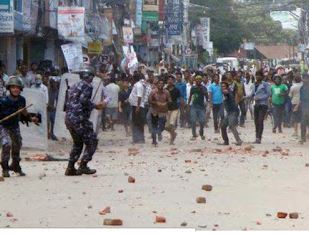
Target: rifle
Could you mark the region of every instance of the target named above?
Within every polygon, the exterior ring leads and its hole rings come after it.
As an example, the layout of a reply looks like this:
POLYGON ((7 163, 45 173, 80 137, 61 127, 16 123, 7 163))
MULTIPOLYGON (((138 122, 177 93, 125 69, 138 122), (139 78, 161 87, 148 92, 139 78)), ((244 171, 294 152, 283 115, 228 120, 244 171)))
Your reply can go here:
POLYGON ((22 112, 27 109, 31 107, 32 106, 34 105, 32 104, 31 104, 27 106, 23 108, 22 108, 6 117, 0 120, 0 124, 4 122, 5 121, 6 121, 11 118, 14 117, 22 112))
POLYGON ((65 80, 67 87, 65 95, 64 106, 63 107, 63 111, 66 112, 66 106, 68 99, 69 94, 68 93, 70 88, 69 84, 68 79, 65 79, 65 80))

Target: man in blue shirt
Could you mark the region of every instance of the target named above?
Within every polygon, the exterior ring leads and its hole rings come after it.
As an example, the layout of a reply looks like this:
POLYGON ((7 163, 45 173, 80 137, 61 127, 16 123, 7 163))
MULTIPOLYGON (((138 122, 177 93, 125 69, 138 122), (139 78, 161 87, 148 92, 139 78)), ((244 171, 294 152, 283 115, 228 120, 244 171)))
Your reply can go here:
POLYGON ((182 80, 182 73, 179 71, 177 71, 176 74, 176 78, 175 87, 179 90, 180 94, 179 102, 180 116, 180 127, 185 127, 185 119, 186 121, 185 114, 185 104, 187 101, 186 85, 182 80))
POLYGON ((223 100, 223 96, 221 86, 219 83, 219 76, 215 74, 214 81, 208 88, 210 103, 210 108, 211 108, 213 112, 213 116, 215 133, 219 133, 219 116, 221 120, 221 122, 224 118, 224 113, 223 100))

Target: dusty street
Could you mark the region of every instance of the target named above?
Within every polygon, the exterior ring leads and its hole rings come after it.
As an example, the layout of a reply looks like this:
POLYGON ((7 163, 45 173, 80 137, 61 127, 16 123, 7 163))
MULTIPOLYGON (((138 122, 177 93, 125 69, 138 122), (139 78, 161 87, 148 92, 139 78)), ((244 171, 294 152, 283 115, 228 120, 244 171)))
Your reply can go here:
MULTIPOLYGON (((64 177, 66 162, 58 162, 22 161, 22 167, 27 174, 25 178, 13 176, 0 183, 0 227, 110 227, 102 225, 104 219, 121 219, 123 223, 122 227, 186 227, 210 230, 300 230, 309 229, 309 186, 309 156, 308 145, 299 146, 298 141, 291 137, 293 129, 284 129, 284 133, 275 135, 270 132, 271 128, 267 122, 264 143, 251 149, 247 143, 241 147, 231 146, 233 148, 217 146, 217 142, 222 140, 220 136, 213 134, 213 127, 206 129, 206 141, 198 140, 194 142, 190 141, 191 131, 187 129, 179 129, 176 145, 172 147, 168 145, 168 135, 164 132, 164 139, 156 149, 151 146, 148 136, 146 146, 128 144, 132 139, 124 138, 123 127, 117 126, 116 132, 100 133, 100 146, 90 166, 96 168, 99 172, 94 176, 64 177), (299 219, 277 219, 277 212, 299 212, 299 219), (156 216, 166 217, 166 223, 156 223, 156 216), (209 184, 213 187, 212 191, 203 191, 201 186, 209 184), (108 206, 112 211, 104 215, 98 213, 108 206), (206 203, 197 203, 197 197, 206 197, 206 203), (135 177, 135 183, 128 183, 128 176, 135 177), (128 148, 137 148, 138 152, 133 150, 128 148)), ((57 158, 67 158, 71 142, 52 144, 49 154, 57 158)), ((242 139, 247 142, 254 141, 253 124, 250 120, 246 128, 240 129, 242 139)), ((35 155, 34 151, 24 150, 23 159, 35 155)))

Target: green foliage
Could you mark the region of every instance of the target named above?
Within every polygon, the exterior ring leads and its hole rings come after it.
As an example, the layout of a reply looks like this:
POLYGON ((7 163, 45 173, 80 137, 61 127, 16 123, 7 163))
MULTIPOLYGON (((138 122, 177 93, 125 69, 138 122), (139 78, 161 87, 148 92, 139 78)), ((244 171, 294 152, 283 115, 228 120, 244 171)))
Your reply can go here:
POLYGON ((270 10, 283 10, 292 8, 296 6, 301 6, 304 1, 298 0, 286 0, 278 1, 268 0, 258 0, 249 1, 245 4, 238 4, 231 0, 191 0, 191 3, 207 7, 206 9, 202 7, 191 7, 189 13, 192 28, 199 23, 199 17, 211 17, 211 39, 214 43, 214 47, 217 49, 219 54, 225 54, 239 48, 240 44, 244 41, 251 41, 257 44, 266 44, 266 45, 282 43, 296 44, 297 40, 297 32, 288 30, 283 30, 280 23, 273 20, 270 16, 270 10))

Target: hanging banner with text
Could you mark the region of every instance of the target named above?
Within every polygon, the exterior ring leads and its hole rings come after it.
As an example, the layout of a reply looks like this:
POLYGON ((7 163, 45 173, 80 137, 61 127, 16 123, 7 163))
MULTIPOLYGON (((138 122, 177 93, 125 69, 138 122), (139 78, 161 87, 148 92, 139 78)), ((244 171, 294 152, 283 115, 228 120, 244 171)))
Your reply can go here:
POLYGON ((167 2, 167 6, 166 13, 167 11, 166 18, 166 26, 168 34, 168 35, 172 36, 176 35, 180 35, 182 34, 183 16, 183 2, 178 0, 168 0, 167 2))

